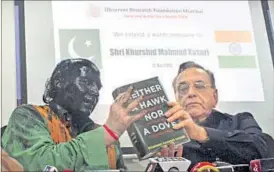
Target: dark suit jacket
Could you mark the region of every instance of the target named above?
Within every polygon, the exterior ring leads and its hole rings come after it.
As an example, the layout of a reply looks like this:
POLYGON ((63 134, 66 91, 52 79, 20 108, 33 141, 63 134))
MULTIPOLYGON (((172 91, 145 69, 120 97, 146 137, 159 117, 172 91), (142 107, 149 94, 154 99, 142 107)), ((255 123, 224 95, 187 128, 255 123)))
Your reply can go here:
POLYGON ((248 164, 251 160, 267 156, 267 148, 265 140, 262 137, 262 133, 261 129, 251 114, 247 112, 241 113, 234 115, 225 114, 218 111, 214 110, 208 118, 200 125, 205 127, 208 134, 209 140, 204 143, 200 143, 196 141, 192 141, 184 145, 183 156, 187 159, 189 159, 192 163, 191 167, 197 163, 203 161, 213 162, 217 159, 233 164, 248 164))

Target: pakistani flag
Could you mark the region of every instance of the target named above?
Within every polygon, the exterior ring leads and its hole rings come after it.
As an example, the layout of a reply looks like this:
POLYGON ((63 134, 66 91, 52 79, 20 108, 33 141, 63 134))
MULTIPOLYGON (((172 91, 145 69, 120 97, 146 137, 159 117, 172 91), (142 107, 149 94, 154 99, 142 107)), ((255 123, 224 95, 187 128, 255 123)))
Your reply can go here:
POLYGON ((100 47, 100 41, 99 30, 97 29, 60 29, 59 32, 60 54, 61 61, 62 60, 70 58, 83 58, 88 59, 93 62, 100 68, 102 68, 101 52, 100 47))
POLYGON ((240 69, 247 68, 255 68, 257 67, 256 62, 256 48, 253 42, 252 41, 252 35, 250 31, 240 30, 217 30, 219 31, 215 31, 215 40, 216 42, 218 59, 220 68, 228 68, 237 69, 242 68, 240 69), (255 50, 253 52, 249 51, 251 50, 255 50))

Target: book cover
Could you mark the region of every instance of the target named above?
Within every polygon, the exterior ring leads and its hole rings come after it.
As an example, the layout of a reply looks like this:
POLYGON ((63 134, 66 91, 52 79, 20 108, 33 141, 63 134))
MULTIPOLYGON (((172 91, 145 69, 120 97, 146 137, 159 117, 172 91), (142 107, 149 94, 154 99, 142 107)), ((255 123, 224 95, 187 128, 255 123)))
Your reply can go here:
POLYGON ((158 77, 154 77, 148 79, 122 86, 114 90, 112 93, 114 99, 121 93, 125 92, 131 86, 133 86, 133 90, 130 99, 131 102, 141 96, 144 96, 143 99, 136 108, 131 111, 130 115, 134 115, 146 109, 147 113, 144 117, 139 120, 134 122, 127 130, 128 134, 140 160, 146 159, 152 156, 159 151, 163 146, 173 142, 177 145, 179 144, 183 144, 190 141, 185 129, 175 130, 172 128, 177 122, 168 123, 164 113, 169 109, 167 104, 168 98, 160 81, 158 77))

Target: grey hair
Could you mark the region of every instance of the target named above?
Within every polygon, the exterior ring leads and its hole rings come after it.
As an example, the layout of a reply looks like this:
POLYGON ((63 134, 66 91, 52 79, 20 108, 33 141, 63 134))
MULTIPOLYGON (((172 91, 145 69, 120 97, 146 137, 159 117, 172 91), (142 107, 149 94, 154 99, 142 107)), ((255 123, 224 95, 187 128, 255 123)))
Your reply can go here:
POLYGON ((173 86, 174 92, 176 92, 176 81, 179 74, 187 69, 192 68, 198 68, 204 70, 208 75, 210 79, 211 83, 211 87, 215 89, 216 89, 215 77, 214 76, 213 72, 211 72, 211 71, 196 63, 192 61, 188 61, 183 63, 179 66, 178 72, 174 79, 173 80, 172 84, 173 86))

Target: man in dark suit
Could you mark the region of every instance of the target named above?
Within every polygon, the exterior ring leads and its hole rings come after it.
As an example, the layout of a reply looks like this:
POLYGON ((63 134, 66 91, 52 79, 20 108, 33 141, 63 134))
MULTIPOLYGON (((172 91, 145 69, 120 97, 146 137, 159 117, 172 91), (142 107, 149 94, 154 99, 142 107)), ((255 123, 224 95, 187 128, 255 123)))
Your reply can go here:
POLYGON ((13 158, 23 165, 25 171, 43 171, 48 165, 56 167, 59 172, 68 169, 79 172, 86 171, 116 169, 126 169, 120 149, 119 138, 129 125, 136 120, 140 119, 146 113, 143 111, 138 114, 140 115, 130 116, 129 112, 136 107, 142 99, 140 98, 129 103, 125 104, 129 99, 133 89, 131 86, 126 92, 119 94, 114 103, 110 106, 108 118, 103 126, 96 124, 90 117, 99 100, 100 90, 102 86, 99 69, 94 63, 86 59, 80 58, 75 59, 67 59, 60 62, 55 68, 50 78, 46 84, 45 92, 43 96, 44 105, 28 104, 19 106, 13 111, 6 129, 2 137, 2 148, 13 158))
MULTIPOLYGON (((181 64, 178 73, 173 82, 173 86, 176 98, 176 102, 168 102, 170 108, 165 115, 167 116, 169 122, 179 119, 181 121, 173 128, 178 129, 184 127, 188 133, 192 141, 183 146, 183 151, 178 153, 192 162, 192 166, 199 162, 204 161, 213 162, 218 159, 233 164, 248 164, 253 159, 265 157, 267 153, 266 143, 262 137, 262 131, 251 113, 244 112, 233 115, 223 113, 214 109, 218 101, 218 94, 213 73, 200 65, 193 62, 186 62, 181 64)), ((161 154, 164 156, 169 156, 173 154, 174 150, 174 146, 171 148, 163 147, 161 154)))

